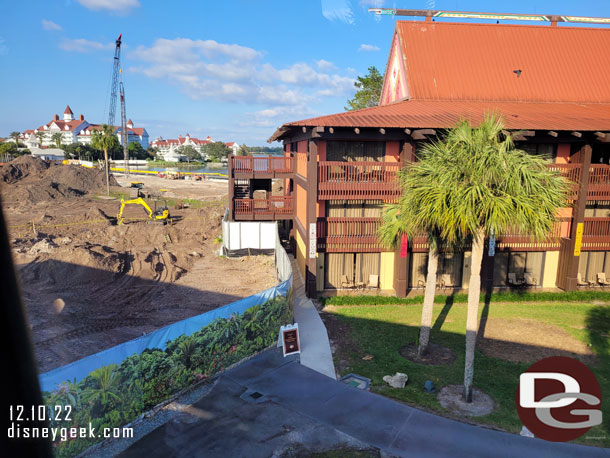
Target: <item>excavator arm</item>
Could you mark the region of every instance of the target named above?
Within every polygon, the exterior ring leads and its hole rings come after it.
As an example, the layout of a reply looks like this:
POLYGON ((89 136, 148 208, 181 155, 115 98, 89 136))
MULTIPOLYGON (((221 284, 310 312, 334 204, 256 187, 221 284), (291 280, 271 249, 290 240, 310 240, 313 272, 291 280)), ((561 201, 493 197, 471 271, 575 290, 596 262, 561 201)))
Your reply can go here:
POLYGON ((147 213, 149 219, 153 219, 153 211, 144 200, 140 197, 135 199, 127 200, 121 199, 121 203, 119 212, 117 216, 117 224, 120 225, 123 223, 123 212, 126 205, 131 204, 142 205, 147 213))

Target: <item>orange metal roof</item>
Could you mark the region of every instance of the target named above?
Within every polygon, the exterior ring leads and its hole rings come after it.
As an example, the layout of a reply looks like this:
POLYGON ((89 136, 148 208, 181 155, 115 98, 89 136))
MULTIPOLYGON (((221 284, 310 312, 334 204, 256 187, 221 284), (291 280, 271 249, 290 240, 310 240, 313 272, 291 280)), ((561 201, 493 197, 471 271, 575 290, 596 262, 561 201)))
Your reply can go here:
POLYGON ((556 27, 531 25, 468 24, 464 23, 436 23, 416 21, 396 21, 396 31, 400 37, 411 99, 442 100, 464 100, 550 102, 610 102, 610 60, 607 56, 610 45, 610 28, 556 27), (522 70, 518 78, 514 70, 522 70))
POLYGON ((503 102, 455 101, 435 101, 409 100, 382 106, 312 118, 285 124, 286 127, 295 126, 360 127, 415 128, 446 128, 452 126, 462 118, 469 119, 474 124, 480 123, 486 113, 496 113, 502 116, 507 129, 556 130, 577 130, 594 131, 610 129, 610 103, 595 104, 503 102))
POLYGON ((461 119, 468 119, 475 124, 480 123, 486 113, 494 112, 502 116, 507 129, 610 131, 610 60, 606 56, 610 47, 610 28, 559 27, 545 26, 416 22, 412 21, 397 21, 396 32, 400 38, 410 95, 408 100, 360 110, 307 119, 285 124, 268 141, 281 139, 286 129, 292 126, 433 128, 449 128, 461 119), (521 70, 520 77, 513 70, 521 70))

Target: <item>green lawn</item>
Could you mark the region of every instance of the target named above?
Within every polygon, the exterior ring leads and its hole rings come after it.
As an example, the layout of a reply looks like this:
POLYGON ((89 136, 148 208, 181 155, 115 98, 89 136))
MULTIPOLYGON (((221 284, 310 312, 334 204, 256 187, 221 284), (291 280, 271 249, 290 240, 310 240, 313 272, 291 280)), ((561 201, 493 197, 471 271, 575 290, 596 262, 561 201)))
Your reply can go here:
MULTIPOLYGON (((338 347, 335 353, 335 362, 342 375, 352 372, 371 378, 371 390, 406 403, 451 417, 457 418, 441 407, 434 394, 427 394, 422 390, 425 380, 433 380, 438 389, 447 385, 463 383, 466 309, 466 303, 448 303, 435 305, 431 342, 451 348, 457 355, 456 362, 447 366, 431 366, 413 363, 399 355, 400 348, 417 340, 421 315, 421 305, 325 305, 323 316, 329 328, 330 337, 338 347), (409 381, 404 389, 390 388, 381 377, 396 372, 408 373, 409 381), (362 360, 365 355, 374 356, 371 360, 362 360)), ((587 346, 597 358, 593 364, 588 363, 602 386, 604 423, 592 429, 577 442, 610 448, 610 304, 610 295, 591 302, 493 302, 487 307, 481 303, 480 314, 490 323, 495 322, 496 332, 503 332, 500 325, 505 322, 513 326, 525 323, 533 336, 521 335, 535 343, 544 341, 545 333, 555 331, 576 348, 587 351, 587 346)), ((475 386, 488 394, 495 400, 497 407, 492 414, 481 417, 472 417, 462 420, 487 425, 516 433, 521 430, 522 425, 516 411, 514 399, 519 375, 533 363, 515 362, 486 355, 478 348, 475 361, 475 386)), ((541 345, 513 344, 518 351, 520 345, 535 357, 541 345)), ((571 352, 565 350, 561 354, 569 357, 571 352)))

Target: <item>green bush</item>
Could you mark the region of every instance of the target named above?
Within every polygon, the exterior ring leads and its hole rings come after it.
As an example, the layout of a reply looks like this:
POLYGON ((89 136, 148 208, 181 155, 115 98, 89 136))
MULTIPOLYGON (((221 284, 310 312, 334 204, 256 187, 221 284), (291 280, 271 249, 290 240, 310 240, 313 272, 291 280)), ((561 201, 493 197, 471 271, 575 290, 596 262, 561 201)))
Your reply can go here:
MULTIPOLYGON (((548 292, 509 292, 492 293, 491 297, 491 301, 498 302, 556 302, 587 301, 597 301, 610 302, 610 293, 601 291, 548 292)), ((401 298, 394 296, 379 296, 362 295, 358 296, 337 296, 320 299, 323 305, 349 306, 356 305, 400 305, 423 304, 423 295, 407 298, 401 298)), ((456 294, 452 296, 442 295, 435 295, 435 303, 445 303, 450 296, 453 303, 467 303, 468 294, 456 294)), ((481 302, 485 301, 485 294, 481 294, 481 302)))

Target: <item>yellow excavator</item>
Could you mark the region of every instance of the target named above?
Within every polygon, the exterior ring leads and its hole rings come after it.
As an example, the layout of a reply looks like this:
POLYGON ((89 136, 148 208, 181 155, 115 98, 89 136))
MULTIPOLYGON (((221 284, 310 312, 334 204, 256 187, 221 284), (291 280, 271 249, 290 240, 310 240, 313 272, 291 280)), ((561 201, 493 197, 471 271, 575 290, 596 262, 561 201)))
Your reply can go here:
POLYGON ((165 205, 160 205, 162 201, 154 201, 154 210, 150 207, 142 197, 138 193, 138 197, 133 199, 127 200, 121 199, 121 203, 119 212, 117 216, 117 225, 121 225, 124 221, 123 212, 126 205, 141 205, 145 210, 151 222, 166 224, 172 224, 172 220, 166 200, 162 203, 165 205))

